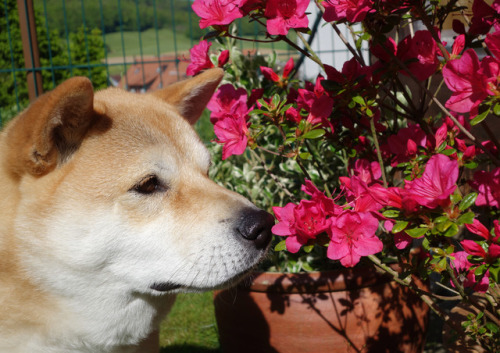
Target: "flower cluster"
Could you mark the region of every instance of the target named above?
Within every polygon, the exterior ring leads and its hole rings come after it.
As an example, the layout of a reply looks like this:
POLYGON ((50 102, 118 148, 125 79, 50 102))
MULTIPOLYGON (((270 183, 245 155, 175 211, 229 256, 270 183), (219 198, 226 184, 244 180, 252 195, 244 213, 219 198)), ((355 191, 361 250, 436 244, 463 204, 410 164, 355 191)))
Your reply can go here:
MULTIPOLYGON (((259 61, 259 76, 250 79, 241 58, 226 67, 226 80, 216 93, 208 106, 218 144, 222 146, 222 159, 227 162, 230 156, 241 156, 257 162, 274 189, 265 189, 278 223, 272 229, 278 240, 275 249, 298 254, 324 248, 324 257, 347 267, 370 261, 390 273, 384 263, 394 261, 410 266, 407 273, 425 279, 432 271, 441 274, 441 283, 467 300, 472 292, 486 293, 493 302, 499 298, 493 294, 500 276, 500 143, 490 125, 500 118, 500 0, 496 0, 490 5, 481 0, 473 0, 471 22, 453 21, 454 38, 451 44, 441 40, 443 24, 451 13, 459 14, 461 9, 436 2, 352 0, 331 0, 315 1, 324 21, 338 31, 338 25, 364 24, 362 33, 351 30, 356 47, 344 40, 353 57, 340 68, 334 68, 313 53, 302 34, 309 25, 306 14, 309 1, 239 0, 194 0, 193 9, 201 17, 200 27, 212 26, 221 38, 236 40, 229 27, 235 19, 249 20, 261 25, 269 42, 283 41, 320 66, 322 73, 310 81, 297 77, 298 65, 291 57, 277 63, 259 61), (420 262, 411 261, 411 248, 420 248, 420 262), (362 42, 368 49, 372 59, 366 63, 361 51, 362 42), (292 30, 304 46, 298 45, 287 36, 292 30), (419 30, 412 31, 416 21, 421 23, 419 30)), ((202 41, 192 56, 193 74, 212 66, 226 64, 226 57, 209 59, 207 42, 202 41)), ((500 320, 494 307, 488 317, 496 325, 500 320)), ((412 286, 409 274, 402 282, 412 286)))

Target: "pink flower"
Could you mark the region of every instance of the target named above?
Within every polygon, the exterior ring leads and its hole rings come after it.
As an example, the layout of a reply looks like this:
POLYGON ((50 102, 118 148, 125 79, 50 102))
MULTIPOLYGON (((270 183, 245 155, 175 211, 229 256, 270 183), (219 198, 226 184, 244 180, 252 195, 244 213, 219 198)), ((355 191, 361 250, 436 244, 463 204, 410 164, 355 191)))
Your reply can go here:
POLYGON ((350 206, 354 207, 354 211, 367 212, 376 212, 388 204, 390 195, 388 190, 379 184, 373 183, 369 185, 358 176, 355 175, 350 178, 348 177, 338 177, 341 185, 346 194, 346 198, 350 206))
POLYGON ((448 127, 446 123, 443 123, 440 128, 438 128, 435 134, 435 147, 437 150, 441 144, 447 140, 448 131, 448 127))
POLYGON ((477 108, 482 101, 488 96, 488 81, 486 76, 479 73, 480 63, 477 55, 474 49, 469 49, 464 52, 461 58, 449 61, 444 66, 442 71, 444 80, 449 89, 453 92, 451 96, 446 103, 446 107, 456 112, 463 113, 467 113, 477 108))
POLYGON ((407 182, 406 188, 407 196, 421 205, 432 209, 441 206, 446 206, 449 202, 449 196, 453 193, 456 188, 456 183, 458 179, 459 170, 457 161, 453 160, 442 154, 438 154, 431 157, 428 162, 422 177, 416 179, 411 182, 407 182))
POLYGON ((341 213, 342 209, 340 206, 336 205, 334 200, 328 197, 315 186, 311 181, 306 179, 304 185, 302 185, 301 190, 305 193, 311 196, 311 200, 317 203, 322 209, 326 216, 335 216, 341 213))
POLYGON ((323 95, 318 98, 314 99, 314 103, 311 105, 309 114, 307 120, 311 125, 322 124, 328 127, 328 119, 333 109, 334 104, 334 100, 330 97, 326 95, 323 95))
POLYGON ((307 244, 309 240, 315 239, 317 235, 325 231, 329 226, 330 222, 320 204, 314 201, 301 200, 298 206, 291 202, 284 207, 273 207, 273 211, 278 219, 278 223, 271 228, 273 233, 280 236, 286 236, 286 247, 288 251, 295 253, 299 251, 302 246, 307 244))
POLYGON ((500 255, 500 245, 494 243, 490 243, 486 251, 481 245, 474 241, 466 239, 460 242, 460 243, 466 252, 471 255, 481 257, 483 258, 485 262, 490 263, 495 261, 500 255))
POLYGON ((485 42, 488 48, 494 56, 498 59, 500 59, 500 31, 498 31, 493 33, 489 33, 486 35, 485 42))
POLYGON ((234 21, 235 19, 244 17, 239 8, 240 0, 195 0, 192 5, 193 10, 200 18, 199 24, 202 29, 210 26, 221 25, 227 25, 234 21))
POLYGON ((471 232, 482 237, 486 240, 490 240, 491 236, 489 231, 488 230, 479 220, 475 219, 474 219, 472 224, 465 224, 466 228, 471 232))
POLYGON ((376 180, 380 179, 382 175, 381 169, 379 163, 375 161, 371 162, 365 159, 357 159, 354 166, 353 170, 353 174, 361 179, 361 180, 369 185, 374 183, 376 180))
POLYGON ((223 50, 220 54, 218 58, 218 67, 223 67, 229 60, 229 50, 223 50))
POLYGON ((380 252, 383 247, 383 243, 375 234, 378 228, 378 220, 367 212, 357 212, 350 210, 346 210, 336 218, 332 222, 331 226, 326 230, 331 240, 327 250, 327 257, 333 260, 340 260, 341 264, 347 267, 352 267, 360 261, 361 257, 371 255, 380 252))
POLYGON ((193 46, 190 50, 190 59, 191 63, 188 65, 186 73, 189 76, 197 75, 196 74, 205 69, 214 67, 214 65, 211 61, 208 54, 209 49, 212 44, 205 40, 201 40, 199 44, 193 46))
POLYGON ((279 0, 268 0, 266 7, 265 14, 264 14, 267 19, 267 30, 270 35, 286 35, 291 28, 304 28, 308 27, 308 19, 305 13, 310 1, 308 0, 289 0, 285 1, 279 0))
POLYGON ((325 9, 323 17, 326 22, 338 21, 341 20, 346 19, 350 22, 360 22, 364 20, 367 14, 371 9, 373 5, 373 0, 327 0, 322 3, 325 9))
POLYGON ((233 155, 240 155, 245 151, 248 139, 247 138, 248 130, 247 123, 244 116, 227 116, 217 121, 214 127, 214 132, 218 139, 216 142, 224 145, 223 146, 222 159, 224 160, 233 155))
POLYGON ((214 124, 220 119, 228 115, 240 115, 244 116, 248 113, 247 102, 247 91, 243 88, 236 89, 232 84, 225 84, 220 86, 207 105, 207 109, 211 111, 210 121, 214 124))
POLYGON ((474 174, 474 178, 471 182, 471 186, 476 189, 479 193, 476 202, 476 206, 484 206, 495 207, 500 208, 500 166, 492 171, 488 172, 483 170, 478 171, 474 174))
POLYGON ((387 142, 390 152, 396 156, 390 165, 395 166, 400 163, 409 161, 411 159, 416 155, 418 147, 426 147, 427 141, 427 136, 418 124, 412 125, 410 124, 407 128, 403 128, 398 131, 397 135, 392 135, 388 138, 387 142))
POLYGON ((483 0, 474 0, 472 8, 473 16, 471 21, 471 25, 469 29, 469 34, 473 35, 477 35, 484 34, 488 33, 493 25, 496 21, 496 11, 483 0))
POLYGON ((460 35, 456 37, 452 47, 452 51, 451 56, 453 58, 455 58, 459 56, 463 50, 465 46, 465 36, 464 34, 460 34, 460 35))
POLYGON ((283 73, 281 79, 280 76, 276 73, 275 73, 273 69, 268 67, 262 66, 260 68, 265 78, 277 83, 282 82, 289 78, 289 76, 294 67, 294 63, 293 58, 290 58, 283 68, 283 73))
POLYGON ((409 246, 413 242, 413 238, 410 236, 405 232, 399 232, 394 235, 394 240, 396 248, 401 250, 404 249, 409 246))
MULTIPOLYGON (((408 70, 420 80, 425 80, 435 73, 439 65, 439 61, 437 57, 439 50, 430 32, 426 30, 419 31, 416 31, 414 37, 407 36, 398 44, 397 51, 397 56, 401 61, 405 62, 408 70)), ((404 70, 399 71, 407 76, 409 74, 404 70)))
MULTIPOLYGON (((479 292, 484 292, 488 289, 489 283, 489 272, 488 270, 478 283, 473 269, 471 269, 473 265, 467 259, 468 254, 464 251, 460 251, 455 253, 450 254, 454 259, 451 263, 451 267, 453 268, 458 281, 466 288, 471 287, 475 290, 479 292)), ((455 286, 451 280, 450 283, 454 288, 455 286)))

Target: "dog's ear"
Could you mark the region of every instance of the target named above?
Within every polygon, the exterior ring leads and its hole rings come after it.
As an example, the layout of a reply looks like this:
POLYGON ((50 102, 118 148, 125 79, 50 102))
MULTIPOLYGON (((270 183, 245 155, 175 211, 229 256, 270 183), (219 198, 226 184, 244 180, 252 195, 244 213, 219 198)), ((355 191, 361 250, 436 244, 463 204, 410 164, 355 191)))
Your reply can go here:
POLYGON ((91 81, 84 77, 75 77, 67 80, 51 91, 41 96, 34 102, 9 125, 6 131, 9 169, 15 174, 20 175, 27 172, 36 176, 44 175, 52 170, 61 162, 77 149, 95 116, 93 105, 94 92, 91 81))
POLYGON ((153 92, 152 94, 162 99, 175 106, 179 112, 190 124, 194 124, 198 120, 206 106, 223 77, 224 73, 222 69, 218 68, 214 68, 205 71, 194 77, 168 86, 163 89, 153 92))

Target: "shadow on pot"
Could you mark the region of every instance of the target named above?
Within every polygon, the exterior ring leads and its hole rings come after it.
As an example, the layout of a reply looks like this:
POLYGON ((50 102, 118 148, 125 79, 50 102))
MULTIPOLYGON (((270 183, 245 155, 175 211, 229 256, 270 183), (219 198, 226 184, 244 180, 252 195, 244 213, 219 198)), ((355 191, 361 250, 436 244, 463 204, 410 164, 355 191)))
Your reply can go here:
POLYGON ((274 353, 278 352, 295 353, 318 352, 421 352, 423 348, 428 318, 428 307, 414 294, 398 285, 371 268, 357 268, 336 271, 294 274, 272 273, 258 273, 246 284, 227 290, 215 292, 214 303, 222 351, 226 353, 265 352, 274 353))

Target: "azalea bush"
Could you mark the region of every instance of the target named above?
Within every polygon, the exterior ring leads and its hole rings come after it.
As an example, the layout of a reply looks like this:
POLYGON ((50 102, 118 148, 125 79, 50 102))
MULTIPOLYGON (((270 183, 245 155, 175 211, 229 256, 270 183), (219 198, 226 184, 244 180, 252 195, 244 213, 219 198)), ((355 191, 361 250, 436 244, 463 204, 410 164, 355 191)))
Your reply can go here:
POLYGON ((500 350, 499 280, 500 262, 500 145, 497 137, 500 131, 500 0, 490 5, 482 0, 474 0, 470 17, 457 1, 327 0, 315 2, 325 24, 337 32, 352 56, 341 68, 335 68, 312 51, 304 35, 310 31, 306 11, 310 0, 195 0, 191 6, 200 19, 200 27, 212 29, 191 51, 190 76, 215 65, 226 69, 225 79, 208 106, 216 137, 213 148, 220 157, 211 176, 225 176, 236 190, 274 213, 277 221, 272 231, 276 236, 272 258, 281 259, 280 254, 289 254, 295 269, 309 270, 318 264, 348 267, 369 263, 388 273, 400 284, 411 288, 459 334, 468 335, 492 352, 500 350), (275 56, 245 55, 236 49, 235 42, 252 38, 238 38, 233 28, 234 21, 249 21, 257 24, 266 35, 266 42, 285 41, 296 53, 316 62, 322 73, 310 80, 300 76, 293 57, 279 59, 275 56), (446 299, 459 300, 478 308, 482 313, 461 323, 449 319, 449 314, 436 303, 446 299), (420 288, 413 279, 417 277, 426 281, 433 272, 440 278, 433 292, 420 288), (444 23, 452 17, 453 41, 448 43, 441 40, 444 23), (339 25, 347 25, 353 37, 351 42, 342 35, 339 25), (394 271, 389 263, 398 263, 402 271, 394 271), (363 54, 363 48, 368 48, 370 61, 363 54), (478 302, 478 296, 486 300, 486 307, 478 302), (292 31, 298 42, 290 40, 292 31))

